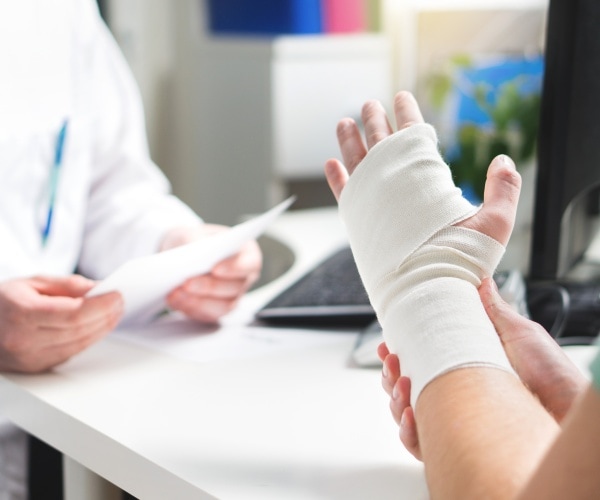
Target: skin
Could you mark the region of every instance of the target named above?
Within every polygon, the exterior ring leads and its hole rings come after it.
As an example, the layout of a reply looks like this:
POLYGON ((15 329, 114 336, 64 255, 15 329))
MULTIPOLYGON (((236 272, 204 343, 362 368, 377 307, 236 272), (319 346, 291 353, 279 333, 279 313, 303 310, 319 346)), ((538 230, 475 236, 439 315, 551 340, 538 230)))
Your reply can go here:
MULTIPOLYGON (((587 380, 560 347, 540 325, 523 317, 502 299, 493 280, 488 278, 483 281, 479 291, 482 302, 502 342, 511 364, 523 382, 560 425, 563 421, 574 403, 583 393, 587 387, 587 380)), ((400 439, 405 446, 416 458, 421 459, 414 413, 410 403, 410 380, 406 377, 402 377, 398 356, 389 352, 386 345, 382 343, 378 349, 378 354, 383 363, 382 378, 382 386, 390 397, 390 408, 394 419, 400 427, 400 439)))
MULTIPOLYGON (((457 499, 484 498, 590 498, 590 492, 599 492, 600 478, 590 470, 590 464, 597 464, 600 459, 600 395, 593 389, 585 389, 585 395, 573 401, 574 395, 582 392, 582 380, 569 371, 566 376, 558 369, 548 385, 540 381, 539 374, 557 361, 563 367, 564 361, 532 325, 518 324, 498 300, 490 283, 485 281, 480 291, 486 310, 498 328, 503 344, 523 381, 512 374, 493 368, 473 367, 457 369, 435 378, 421 392, 414 409, 409 406, 410 381, 401 375, 399 361, 382 346, 379 353, 384 360, 384 386, 392 398, 392 413, 401 426, 401 440, 423 460, 431 498, 457 499), (522 360, 532 351, 542 356, 542 360, 529 366, 522 360), (557 473, 565 463, 565 456, 574 460, 565 468, 569 473, 557 473), (560 397, 553 398, 549 386, 559 386, 560 397), (557 420, 564 420, 564 429, 561 433, 557 420), (537 390, 544 403, 534 395, 537 390), (573 408, 565 418, 568 406, 573 408), (530 329, 523 334, 523 325, 530 329)), ((520 179, 511 160, 498 156, 492 162, 488 171, 483 204, 480 212, 460 224, 487 235, 506 245, 512 231, 520 187, 520 179)), ((383 108, 376 100, 365 103, 361 115, 365 131, 364 143, 356 123, 349 119, 341 120, 337 130, 343 162, 333 158, 326 163, 325 172, 333 193, 338 199, 348 179, 370 148, 394 132, 383 108)), ((397 128, 401 129, 424 121, 412 94, 401 92, 395 97, 394 108, 397 128)))
POLYGON ((75 275, 67 277, 38 277, 10 280, 0 284, 0 368, 6 371, 29 372, 38 372, 43 371, 63 362, 103 337, 114 329, 123 313, 123 302, 119 293, 111 293, 91 298, 83 298, 84 294, 93 287, 95 283, 80 276, 75 275))
MULTIPOLYGON (((43 372, 62 363, 104 337, 116 327, 123 314, 123 300, 119 293, 114 292, 90 298, 84 296, 96 283, 78 275, 64 277, 47 277, 41 276, 11 280, 0 283, 0 370, 29 373, 43 372)), ((170 293, 166 301, 171 308, 182 312, 192 319, 209 323, 216 322, 235 307, 241 297, 258 278, 262 263, 262 255, 256 242, 249 242, 237 254, 218 263, 208 274, 191 278, 170 293)), ((204 225, 199 228, 176 228, 166 235, 160 249, 166 250, 227 229, 222 226, 204 225)))
MULTIPOLYGON (((190 318, 205 323, 216 323, 223 316, 235 308, 240 299, 260 276, 262 265, 262 254, 258 245, 254 240, 244 246, 238 253, 220 262, 207 274, 191 278, 175 289, 167 297, 167 304, 171 309, 180 311, 190 318)), ((207 237, 218 232, 225 231, 228 227, 209 224, 205 224, 197 228, 177 228, 167 235, 161 246, 161 250, 166 250, 207 237)))

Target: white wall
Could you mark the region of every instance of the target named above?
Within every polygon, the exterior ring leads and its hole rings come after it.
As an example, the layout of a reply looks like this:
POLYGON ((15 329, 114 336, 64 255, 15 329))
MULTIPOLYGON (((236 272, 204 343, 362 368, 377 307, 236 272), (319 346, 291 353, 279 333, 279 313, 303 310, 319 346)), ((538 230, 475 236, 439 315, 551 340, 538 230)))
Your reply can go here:
POLYGON ((193 120, 193 105, 197 92, 198 72, 201 66, 199 51, 204 35, 204 15, 201 0, 113 0, 108 2, 107 11, 108 23, 132 69, 141 91, 146 113, 147 128, 151 153, 153 158, 171 180, 175 193, 188 202, 194 198, 191 179, 200 161, 192 146, 194 141, 192 127, 193 120))
MULTIPOLYGON (((202 167, 202 151, 198 145, 197 120, 200 77, 203 66, 201 49, 206 38, 204 17, 203 0, 110 0, 108 7, 109 23, 131 66, 141 89, 147 116, 147 126, 152 156, 170 179, 176 194, 192 206, 196 206, 195 186, 199 185, 199 172, 202 167)), ((408 89, 417 91, 419 77, 440 54, 463 48, 478 50, 496 47, 500 50, 540 46, 543 38, 543 9, 547 0, 402 0, 382 0, 382 30, 392 41, 392 89, 408 89), (434 14, 440 10, 451 11, 452 23, 447 22, 448 17, 434 14), (433 15, 415 16, 414 6, 423 11, 433 11, 433 15), (479 14, 461 17, 468 9, 478 10, 479 14)))

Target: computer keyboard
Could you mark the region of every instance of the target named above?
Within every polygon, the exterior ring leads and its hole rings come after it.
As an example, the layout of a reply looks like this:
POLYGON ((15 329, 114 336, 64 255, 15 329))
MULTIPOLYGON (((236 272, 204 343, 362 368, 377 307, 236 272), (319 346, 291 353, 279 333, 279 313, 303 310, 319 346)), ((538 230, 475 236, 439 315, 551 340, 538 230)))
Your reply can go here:
POLYGON ((350 248, 345 246, 328 257, 275 298, 257 313, 257 318, 267 322, 281 324, 295 324, 302 323, 348 325, 363 326, 374 320, 375 315, 357 270, 350 248))

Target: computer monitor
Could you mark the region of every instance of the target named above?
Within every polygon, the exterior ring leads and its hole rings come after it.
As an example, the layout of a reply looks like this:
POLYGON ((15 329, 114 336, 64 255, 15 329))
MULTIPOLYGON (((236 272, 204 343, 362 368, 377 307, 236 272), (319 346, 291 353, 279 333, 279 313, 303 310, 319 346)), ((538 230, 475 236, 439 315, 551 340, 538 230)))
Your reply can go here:
POLYGON ((596 231, 599 208, 600 178, 600 0, 549 0, 545 54, 545 69, 543 85, 538 143, 538 166, 529 278, 533 280, 549 280, 564 279, 582 257, 596 231))

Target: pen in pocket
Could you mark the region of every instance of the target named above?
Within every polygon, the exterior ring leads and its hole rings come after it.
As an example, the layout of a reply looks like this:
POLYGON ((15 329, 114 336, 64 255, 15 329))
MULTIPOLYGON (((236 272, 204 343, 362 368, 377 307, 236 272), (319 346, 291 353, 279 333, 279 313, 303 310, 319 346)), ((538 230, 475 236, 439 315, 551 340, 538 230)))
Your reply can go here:
POLYGON ((50 232, 52 224, 55 205, 59 174, 62 164, 63 153, 67 130, 68 120, 65 120, 62 125, 56 140, 55 153, 49 180, 49 193, 48 210, 45 225, 42 231, 42 246, 46 245, 50 232))

